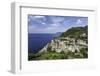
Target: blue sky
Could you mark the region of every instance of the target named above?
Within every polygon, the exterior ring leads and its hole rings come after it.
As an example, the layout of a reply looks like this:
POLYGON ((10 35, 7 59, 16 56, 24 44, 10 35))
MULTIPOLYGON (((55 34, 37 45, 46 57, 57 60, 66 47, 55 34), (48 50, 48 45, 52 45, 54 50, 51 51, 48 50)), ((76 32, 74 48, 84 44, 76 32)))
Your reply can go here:
POLYGON ((63 32, 67 30, 72 27, 83 27, 87 25, 88 25, 88 17, 84 17, 72 16, 51 16, 47 15, 49 16, 43 15, 28 15, 28 33, 52 33, 63 32))

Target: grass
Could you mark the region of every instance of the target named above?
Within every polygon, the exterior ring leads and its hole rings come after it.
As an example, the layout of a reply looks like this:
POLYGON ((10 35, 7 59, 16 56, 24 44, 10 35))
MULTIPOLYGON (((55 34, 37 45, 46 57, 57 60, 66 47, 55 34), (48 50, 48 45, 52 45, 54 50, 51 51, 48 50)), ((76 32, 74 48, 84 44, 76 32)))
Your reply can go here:
POLYGON ((70 51, 66 52, 62 51, 59 53, 58 53, 55 51, 49 51, 41 53, 35 53, 37 54, 29 53, 28 55, 28 59, 29 61, 34 60, 50 60, 63 59, 71 59, 84 58, 88 58, 88 54, 87 49, 84 49, 84 48, 79 51, 81 52, 72 52, 70 51))

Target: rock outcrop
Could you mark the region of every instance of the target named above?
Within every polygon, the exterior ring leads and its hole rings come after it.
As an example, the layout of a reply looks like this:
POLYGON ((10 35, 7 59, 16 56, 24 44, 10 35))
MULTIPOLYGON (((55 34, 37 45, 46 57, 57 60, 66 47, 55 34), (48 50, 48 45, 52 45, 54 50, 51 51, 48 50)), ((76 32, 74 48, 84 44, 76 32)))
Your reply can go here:
POLYGON ((63 51, 64 52, 69 52, 67 51, 76 52, 80 52, 81 48, 82 49, 88 48, 87 37, 87 32, 86 34, 87 29, 86 28, 88 27, 78 27, 70 29, 69 30, 65 32, 59 37, 55 38, 52 40, 51 41, 51 42, 46 45, 40 52, 39 50, 39 53, 44 52, 50 51, 54 51, 59 53, 63 51))
POLYGON ((66 51, 76 52, 74 51, 79 52, 80 52, 80 49, 85 48, 87 48, 88 45, 87 45, 86 41, 78 39, 76 42, 74 38, 69 38, 65 37, 67 38, 63 37, 65 38, 56 38, 54 39, 43 48, 40 52, 54 51, 59 52, 60 54, 61 51, 68 52, 66 51))

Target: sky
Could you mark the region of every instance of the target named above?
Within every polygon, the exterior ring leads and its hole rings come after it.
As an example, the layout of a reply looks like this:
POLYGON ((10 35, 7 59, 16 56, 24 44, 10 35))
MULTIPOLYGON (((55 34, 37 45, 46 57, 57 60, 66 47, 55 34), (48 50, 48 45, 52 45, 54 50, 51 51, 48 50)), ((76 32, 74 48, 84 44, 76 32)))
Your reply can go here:
POLYGON ((82 17, 78 16, 80 17, 76 16, 57 16, 43 15, 28 15, 28 33, 51 33, 64 32, 70 28, 75 27, 83 27, 87 25, 88 25, 88 17, 82 17))

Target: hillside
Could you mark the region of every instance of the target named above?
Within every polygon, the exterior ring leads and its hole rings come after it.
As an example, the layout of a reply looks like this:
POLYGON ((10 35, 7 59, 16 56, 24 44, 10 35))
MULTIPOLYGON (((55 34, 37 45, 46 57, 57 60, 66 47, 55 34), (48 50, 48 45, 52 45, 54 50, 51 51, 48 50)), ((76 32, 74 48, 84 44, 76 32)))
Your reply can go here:
POLYGON ((66 37, 77 38, 81 37, 82 34, 86 34, 87 36, 87 26, 83 27, 73 27, 66 31, 67 32, 62 33, 60 37, 66 37))
POLYGON ((62 33, 59 37, 55 38, 49 43, 41 50, 36 54, 32 55, 34 54, 29 55, 29 60, 33 59, 34 60, 43 60, 47 59, 45 60, 49 59, 47 60, 52 59, 68 59, 83 58, 87 58, 88 56, 88 45, 87 34, 87 30, 88 32, 87 26, 83 27, 73 27, 66 31, 62 33))

